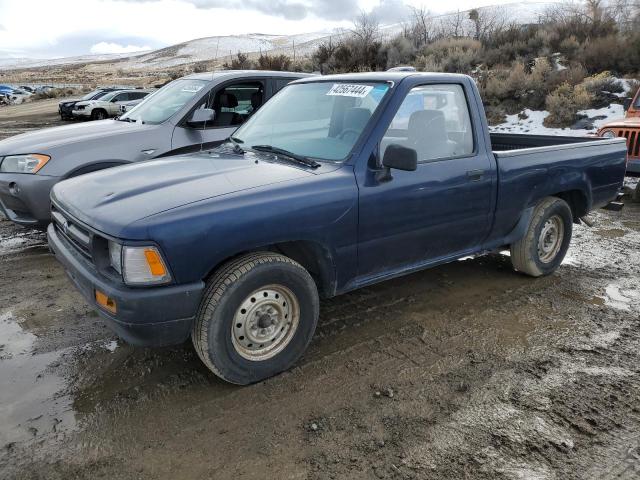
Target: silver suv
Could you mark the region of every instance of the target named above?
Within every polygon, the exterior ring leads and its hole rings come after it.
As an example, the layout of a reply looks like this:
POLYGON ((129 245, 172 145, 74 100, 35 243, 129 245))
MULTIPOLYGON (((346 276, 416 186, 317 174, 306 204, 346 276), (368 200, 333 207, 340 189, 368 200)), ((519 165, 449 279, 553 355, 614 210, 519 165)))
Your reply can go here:
POLYGON ((43 227, 50 222, 50 191, 54 184, 64 179, 115 166, 170 155, 212 148, 222 143, 267 100, 292 80, 311 75, 301 73, 260 71, 222 71, 195 74, 173 81, 150 95, 142 102, 116 120, 105 120, 45 129, 16 136, 0 141, 0 208, 9 219, 21 225, 43 227))

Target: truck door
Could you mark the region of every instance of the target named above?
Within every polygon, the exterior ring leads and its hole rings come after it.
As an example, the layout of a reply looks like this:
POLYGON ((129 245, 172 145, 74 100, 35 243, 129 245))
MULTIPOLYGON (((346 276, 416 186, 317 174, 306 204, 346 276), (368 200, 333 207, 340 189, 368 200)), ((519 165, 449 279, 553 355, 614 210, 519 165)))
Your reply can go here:
POLYGON ((419 164, 416 171, 391 170, 393 179, 381 182, 376 180, 375 169, 370 166, 358 181, 360 192, 360 212, 358 260, 360 277, 371 277, 424 264, 475 249, 490 231, 495 176, 492 159, 484 149, 478 148, 473 126, 479 132, 480 118, 475 111, 473 123, 464 89, 460 84, 429 84, 411 89, 398 109, 379 146, 378 158, 381 163, 386 148, 393 143, 416 149, 419 164))
POLYGON ((220 144, 225 140, 264 103, 266 79, 256 79, 252 78, 225 84, 213 88, 195 108, 212 108, 215 112, 215 120, 205 128, 193 129, 186 124, 186 120, 191 114, 193 110, 189 112, 175 129, 172 140, 172 149, 174 153, 184 153, 212 148, 220 144))

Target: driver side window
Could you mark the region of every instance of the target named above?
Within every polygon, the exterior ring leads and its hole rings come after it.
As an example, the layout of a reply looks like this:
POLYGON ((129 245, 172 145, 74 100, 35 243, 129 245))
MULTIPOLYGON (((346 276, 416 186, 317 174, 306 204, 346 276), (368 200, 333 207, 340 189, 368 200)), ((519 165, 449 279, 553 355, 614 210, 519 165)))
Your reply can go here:
POLYGON ((457 84, 445 84, 441 85, 426 85, 413 88, 404 99, 381 142, 381 159, 389 144, 398 144, 416 150, 418 161, 429 161, 470 155, 474 152, 473 133, 469 112, 463 88, 457 84))
POLYGON ((244 82, 228 85, 207 95, 202 103, 198 108, 212 108, 215 112, 215 118, 210 128, 226 128, 239 126, 243 123, 261 107, 264 102, 264 85, 262 81, 256 81, 254 82, 244 82))

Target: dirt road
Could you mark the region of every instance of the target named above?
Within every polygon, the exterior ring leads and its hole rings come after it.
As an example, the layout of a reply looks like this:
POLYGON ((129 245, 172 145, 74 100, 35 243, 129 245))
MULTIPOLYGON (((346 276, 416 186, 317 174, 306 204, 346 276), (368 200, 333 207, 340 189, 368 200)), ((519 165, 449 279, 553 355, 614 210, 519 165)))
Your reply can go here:
POLYGON ((35 129, 66 124, 71 122, 62 122, 58 114, 58 103, 65 99, 59 98, 54 99, 40 100, 23 104, 6 106, 0 107, 0 140, 7 137, 35 129))
POLYGON ((217 380, 199 362, 190 344, 166 349, 140 349, 121 344, 83 302, 44 245, 44 237, 0 221, 0 478, 33 479, 105 478, 114 479, 267 479, 465 479, 631 479, 640 477, 640 204, 628 204, 622 213, 596 212, 594 228, 576 227, 572 246, 562 268, 549 278, 533 279, 512 272, 508 256, 494 255, 457 262, 322 302, 319 328, 308 352, 294 370, 251 387, 234 387, 217 380))

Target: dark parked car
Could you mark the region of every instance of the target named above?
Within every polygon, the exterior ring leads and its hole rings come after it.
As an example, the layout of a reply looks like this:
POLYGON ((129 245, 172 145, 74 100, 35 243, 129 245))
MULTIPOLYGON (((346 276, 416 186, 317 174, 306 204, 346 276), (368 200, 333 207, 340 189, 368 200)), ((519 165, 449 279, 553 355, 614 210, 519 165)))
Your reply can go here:
POLYGON ((180 153, 210 148, 221 143, 270 97, 292 80, 310 75, 301 73, 258 71, 219 71, 221 72, 195 74, 174 81, 147 97, 145 101, 116 120, 104 120, 44 129, 16 136, 0 141, 0 208, 10 220, 25 226, 45 227, 51 220, 49 194, 52 186, 62 180, 105 168, 180 153))
POLYGON ((370 73, 302 79, 286 87, 217 149, 108 170, 60 183, 52 190, 53 222, 48 229, 49 244, 79 290, 123 339, 137 345, 163 345, 192 340, 201 359, 213 372, 231 383, 253 383, 289 368, 306 349, 317 325, 320 296, 329 297, 431 266, 498 249, 509 249, 514 269, 534 277, 553 273, 560 265, 569 246, 573 225, 594 208, 606 206, 619 193, 625 172, 626 140, 490 134, 475 81, 463 75, 411 73, 370 73))

